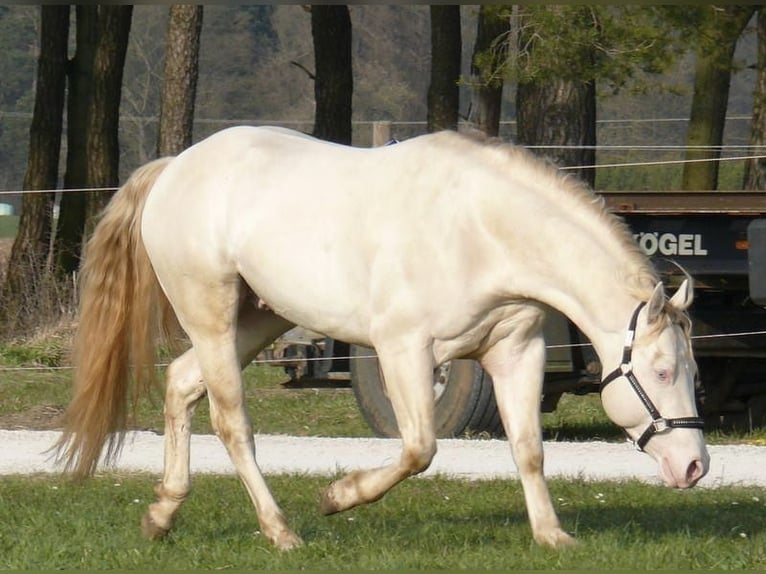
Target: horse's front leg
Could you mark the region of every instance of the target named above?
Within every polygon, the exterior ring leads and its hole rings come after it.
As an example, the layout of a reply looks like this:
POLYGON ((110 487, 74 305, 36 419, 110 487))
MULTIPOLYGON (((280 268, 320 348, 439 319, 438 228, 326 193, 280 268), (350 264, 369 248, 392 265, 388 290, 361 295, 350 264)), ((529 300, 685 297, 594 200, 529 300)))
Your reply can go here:
POLYGON ((390 353, 378 348, 378 355, 385 379, 386 389, 395 413, 402 441, 402 454, 398 461, 390 465, 368 470, 357 470, 336 481, 323 493, 320 507, 323 514, 332 514, 363 504, 373 502, 379 499, 394 486, 406 478, 424 471, 428 468, 436 452, 436 443, 434 427, 434 403, 432 383, 432 361, 429 353, 424 352, 423 346, 412 345, 408 350, 390 353))
POLYGON ((543 450, 540 406, 545 358, 545 343, 540 329, 530 327, 523 333, 513 334, 498 343, 482 357, 481 364, 492 377, 497 404, 519 473, 523 488, 528 513, 534 539, 540 544, 555 547, 571 546, 575 540, 562 530, 551 499, 543 473, 543 450))

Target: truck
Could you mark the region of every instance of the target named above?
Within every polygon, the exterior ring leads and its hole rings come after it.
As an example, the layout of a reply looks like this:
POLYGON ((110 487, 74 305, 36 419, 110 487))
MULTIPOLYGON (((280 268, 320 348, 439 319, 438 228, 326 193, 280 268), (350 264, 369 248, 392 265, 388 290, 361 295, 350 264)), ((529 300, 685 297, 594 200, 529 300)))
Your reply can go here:
MULTIPOLYGON (((695 299, 691 308, 693 347, 699 370, 696 393, 698 408, 708 428, 727 427, 752 428, 766 424, 766 192, 751 191, 600 192, 608 208, 626 221, 641 248, 651 259, 669 289, 675 289, 688 272, 695 281, 695 299)), ((398 437, 397 426, 374 351, 296 328, 269 350, 269 360, 284 368, 289 378, 285 387, 351 387, 363 417, 376 435, 383 437, 398 437)), ((435 368, 433 382, 437 436, 442 437, 462 436, 469 432, 502 435, 502 428, 489 375, 473 360, 452 360, 435 368)), ((552 310, 545 322, 547 357, 541 405, 542 412, 553 412, 564 393, 584 394, 598 392, 603 368, 585 336, 564 315, 552 310)))

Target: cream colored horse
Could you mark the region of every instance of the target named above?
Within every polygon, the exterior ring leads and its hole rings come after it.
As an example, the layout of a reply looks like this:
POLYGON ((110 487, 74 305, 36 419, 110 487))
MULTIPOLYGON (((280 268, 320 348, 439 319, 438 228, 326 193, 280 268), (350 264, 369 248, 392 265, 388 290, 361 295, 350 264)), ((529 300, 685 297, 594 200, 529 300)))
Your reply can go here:
POLYGON ((433 425, 432 373, 434 366, 456 357, 476 357, 493 378, 498 405, 523 485, 533 536, 540 543, 557 547, 573 542, 559 524, 544 478, 540 410, 545 348, 541 327, 547 306, 566 313, 592 341, 605 369, 619 368, 602 396, 606 413, 635 439, 650 428, 645 444, 669 487, 691 487, 707 472, 708 458, 695 408, 693 385, 696 370, 685 311, 693 297, 688 281, 668 300, 659 279, 625 227, 586 188, 519 148, 448 132, 422 136, 388 148, 358 149, 326 143, 285 129, 241 127, 220 131, 174 158, 160 159, 137 170, 112 200, 89 243, 84 264, 75 389, 58 452, 70 469, 82 475, 94 471, 105 443, 112 457, 118 452, 124 426, 130 363, 143 381, 153 360, 153 319, 168 300, 193 347, 169 366, 166 385, 166 443, 164 476, 142 523, 146 535, 164 536, 190 490, 189 449, 191 418, 198 400, 209 395, 211 419, 254 503, 264 535, 282 550, 301 544, 273 498, 256 463, 253 435, 244 404, 241 369, 267 344, 296 324, 347 342, 376 347, 401 433, 402 458, 386 466, 351 473, 332 484, 322 496, 321 511, 332 513, 377 500, 400 481, 427 468, 437 449, 433 425))

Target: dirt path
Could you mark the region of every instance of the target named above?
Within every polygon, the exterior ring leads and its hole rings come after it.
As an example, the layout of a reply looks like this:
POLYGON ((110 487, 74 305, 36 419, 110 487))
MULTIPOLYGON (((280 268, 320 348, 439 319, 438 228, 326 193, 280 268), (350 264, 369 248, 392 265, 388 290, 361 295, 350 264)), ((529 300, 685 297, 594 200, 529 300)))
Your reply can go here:
MULTIPOLYGON (((300 438, 259 434, 256 438, 258 462, 266 474, 297 473, 331 475, 335 472, 377 466, 391 461, 399 456, 399 441, 394 439, 316 438, 300 438)), ((598 442, 576 443, 548 442, 545 446, 547 476, 572 477, 581 476, 588 479, 635 479, 657 483, 655 462, 648 456, 637 452, 628 444, 598 442)), ((507 443, 500 440, 440 440, 438 453, 426 475, 441 474, 465 478, 493 478, 518 476, 507 443)), ((699 484, 708 487, 723 485, 766 485, 766 447, 739 445, 709 447, 711 458, 710 472, 699 484)), ((14 431, 0 430, 0 474, 50 473, 59 471, 45 452, 59 436, 58 431, 14 431)), ((130 434, 116 467, 123 470, 161 473, 163 460, 163 436, 147 432, 134 432, 130 434)), ((217 437, 197 434, 192 441, 192 471, 196 473, 233 473, 234 469, 217 437)))

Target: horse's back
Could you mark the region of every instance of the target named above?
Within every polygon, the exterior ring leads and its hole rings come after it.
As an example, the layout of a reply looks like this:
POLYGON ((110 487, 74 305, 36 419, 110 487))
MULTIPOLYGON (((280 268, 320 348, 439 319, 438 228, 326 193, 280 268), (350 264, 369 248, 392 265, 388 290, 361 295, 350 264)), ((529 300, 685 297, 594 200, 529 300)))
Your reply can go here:
POLYGON ((445 317, 466 304, 467 289, 474 281, 484 248, 478 243, 484 235, 475 229, 479 219, 474 212, 479 204, 472 195, 488 172, 476 169, 465 156, 475 147, 453 134, 429 135, 384 148, 364 149, 332 144, 281 128, 236 127, 218 133, 186 150, 167 168, 151 192, 144 215, 144 237, 153 258, 164 259, 168 268, 184 265, 186 274, 241 276, 270 307, 292 321, 346 340, 365 341, 372 318, 399 312, 402 322, 426 324, 429 316, 445 317))

